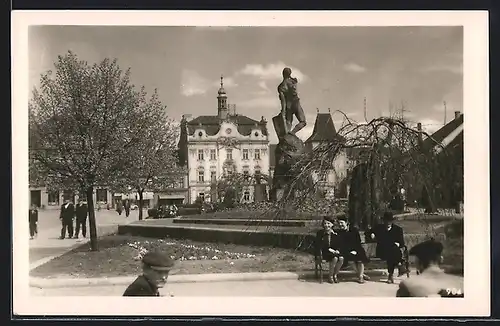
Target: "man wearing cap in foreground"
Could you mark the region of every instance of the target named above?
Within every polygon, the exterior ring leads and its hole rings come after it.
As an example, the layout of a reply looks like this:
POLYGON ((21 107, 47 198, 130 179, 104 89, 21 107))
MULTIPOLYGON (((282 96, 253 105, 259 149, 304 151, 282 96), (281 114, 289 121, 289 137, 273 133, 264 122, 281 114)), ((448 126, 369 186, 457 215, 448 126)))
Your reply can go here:
POLYGON ((463 297, 463 293, 462 282, 457 278, 451 275, 448 275, 438 266, 442 259, 443 244, 432 239, 418 244, 411 248, 409 254, 416 257, 416 265, 417 269, 420 274, 411 278, 405 280, 401 282, 396 294, 397 297, 463 297))
POLYGON ((149 252, 143 257, 142 262, 143 274, 138 277, 133 283, 128 286, 123 295, 124 296, 160 296, 158 289, 164 287, 170 271, 173 267, 175 262, 168 255, 158 252, 149 252))

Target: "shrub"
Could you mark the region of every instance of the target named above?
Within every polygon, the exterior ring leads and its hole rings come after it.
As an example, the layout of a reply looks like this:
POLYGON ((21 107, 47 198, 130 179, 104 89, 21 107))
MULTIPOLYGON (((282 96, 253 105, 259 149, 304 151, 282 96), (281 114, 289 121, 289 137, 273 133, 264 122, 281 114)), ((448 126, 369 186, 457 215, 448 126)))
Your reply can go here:
POLYGON ((198 210, 201 206, 201 203, 199 202, 191 204, 184 204, 181 206, 179 206, 179 209, 184 208, 198 208, 198 210))
POLYGON ((200 214, 200 208, 198 207, 181 207, 183 208, 179 208, 178 213, 179 216, 193 215, 200 214))
POLYGON ((462 219, 458 219, 451 222, 447 224, 444 228, 445 235, 450 238, 459 238, 463 237, 464 233, 464 222, 463 217, 462 219))
POLYGON ((157 216, 158 212, 158 210, 154 208, 150 208, 152 209, 148 209, 148 216, 151 217, 155 218, 157 216))

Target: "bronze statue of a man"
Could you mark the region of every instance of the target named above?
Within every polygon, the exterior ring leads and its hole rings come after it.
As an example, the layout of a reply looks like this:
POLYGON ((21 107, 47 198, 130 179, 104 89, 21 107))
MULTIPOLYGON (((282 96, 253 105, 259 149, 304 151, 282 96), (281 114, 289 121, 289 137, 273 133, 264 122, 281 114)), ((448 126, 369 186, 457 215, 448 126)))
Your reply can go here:
POLYGON ((306 120, 304 112, 301 106, 297 90, 298 79, 291 76, 292 71, 289 67, 284 68, 282 73, 283 77, 283 81, 279 84, 278 89, 279 98, 281 103, 281 116, 282 114, 285 130, 285 134, 288 133, 295 134, 306 126, 306 120), (298 121, 298 124, 291 130, 294 114, 298 121))

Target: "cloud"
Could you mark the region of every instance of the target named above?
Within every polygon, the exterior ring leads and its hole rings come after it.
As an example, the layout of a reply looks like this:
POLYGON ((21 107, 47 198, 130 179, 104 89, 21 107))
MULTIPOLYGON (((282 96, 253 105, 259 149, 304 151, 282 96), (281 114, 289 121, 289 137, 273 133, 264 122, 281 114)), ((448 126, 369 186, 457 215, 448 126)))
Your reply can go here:
POLYGON ((305 81, 309 78, 301 71, 298 68, 287 65, 281 61, 277 62, 268 64, 248 64, 237 73, 249 76, 253 76, 263 80, 278 80, 282 78, 282 72, 285 67, 291 68, 292 72, 292 76, 295 76, 300 81, 305 81))
POLYGON ((437 121, 439 120, 424 118, 426 119, 420 119, 419 121, 422 125, 422 130, 428 133, 428 134, 432 134, 433 133, 442 127, 443 127, 443 121, 437 121))
POLYGON ((269 89, 266 83, 266 81, 262 81, 264 80, 258 82, 258 84, 259 88, 265 91, 269 91, 269 89))
MULTIPOLYGON (((187 97, 206 94, 209 89, 215 88, 220 86, 220 81, 213 81, 206 78, 202 76, 197 72, 193 70, 186 69, 182 71, 181 82, 181 94, 187 97)), ((224 78, 224 87, 227 88, 236 87, 237 85, 233 77, 224 78)))
MULTIPOLYGON (((392 111, 386 110, 384 110, 380 112, 381 116, 386 117, 400 118, 402 114, 401 109, 399 108, 394 108, 396 109, 392 109, 392 111)), ((405 110, 403 113, 403 117, 404 119, 417 117, 415 116, 417 115, 413 112, 405 109, 405 110)))
POLYGON ((355 63, 349 63, 344 65, 344 69, 351 72, 358 73, 362 73, 366 71, 366 68, 362 66, 355 63))
POLYGON ((260 80, 259 82, 258 80, 257 87, 258 89, 252 92, 254 94, 260 96, 268 96, 271 92, 271 90, 267 84, 266 81, 262 80, 260 80))
MULTIPOLYGON (((238 85, 233 77, 224 77, 223 80, 223 84, 224 88, 232 88, 238 86, 238 85)), ((216 87, 220 87, 220 79, 219 81, 213 82, 212 85, 216 87)))
POLYGON ((246 108, 275 108, 278 113, 280 109, 280 104, 279 100, 277 96, 273 97, 263 97, 255 98, 245 101, 239 101, 237 105, 246 108))
POLYGON ((429 73, 435 73, 444 72, 461 75, 463 74, 463 65, 461 64, 456 65, 444 64, 436 64, 438 65, 434 65, 424 68, 423 71, 429 73))

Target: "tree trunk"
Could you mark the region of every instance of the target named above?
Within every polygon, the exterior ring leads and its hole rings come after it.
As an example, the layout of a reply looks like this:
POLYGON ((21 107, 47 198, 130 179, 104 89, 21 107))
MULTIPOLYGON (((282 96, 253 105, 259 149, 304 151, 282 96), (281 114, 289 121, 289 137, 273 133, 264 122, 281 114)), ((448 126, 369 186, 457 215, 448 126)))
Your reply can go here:
POLYGON ((143 219, 143 189, 138 189, 139 201, 138 205, 139 215, 138 219, 141 220, 143 219))
POLYGON ((90 245, 91 251, 98 251, 97 232, 97 231, 94 206, 93 197, 94 188, 91 186, 86 189, 86 193, 89 216, 90 245))

